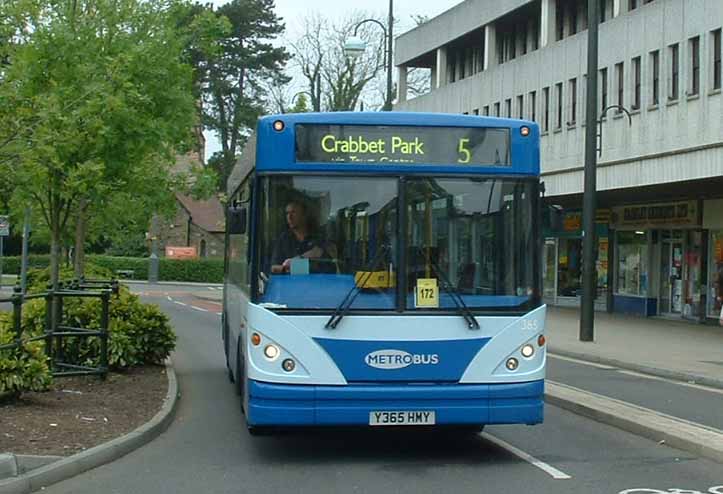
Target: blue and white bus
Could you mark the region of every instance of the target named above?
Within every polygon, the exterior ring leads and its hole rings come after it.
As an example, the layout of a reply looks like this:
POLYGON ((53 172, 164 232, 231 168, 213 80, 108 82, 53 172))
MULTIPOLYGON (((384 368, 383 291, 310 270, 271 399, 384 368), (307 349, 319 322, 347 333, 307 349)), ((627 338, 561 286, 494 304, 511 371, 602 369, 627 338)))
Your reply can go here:
POLYGON ((541 300, 539 129, 534 122, 472 116, 396 112, 289 114, 261 118, 227 184, 229 198, 222 335, 230 379, 235 382, 250 433, 300 426, 469 426, 480 429, 487 424, 541 424, 546 358, 544 329, 546 309, 541 300))

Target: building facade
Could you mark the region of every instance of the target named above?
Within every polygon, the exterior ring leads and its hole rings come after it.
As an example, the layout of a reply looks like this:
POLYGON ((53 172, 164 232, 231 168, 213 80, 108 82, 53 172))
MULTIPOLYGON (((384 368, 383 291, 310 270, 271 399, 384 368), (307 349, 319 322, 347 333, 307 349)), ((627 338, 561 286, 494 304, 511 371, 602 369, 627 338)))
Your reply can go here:
MULTIPOLYGON (((721 29, 723 25, 723 1, 719 0, 600 0, 598 95, 601 141, 597 175, 598 308, 647 316, 658 315, 700 322, 719 317, 723 295, 723 96, 721 92, 721 29), (616 105, 624 107, 630 114, 630 119, 616 105)), ((395 56, 399 79, 399 92, 395 110, 463 113, 535 120, 541 127, 542 176, 546 186, 546 202, 564 207, 564 221, 559 231, 548 231, 544 251, 545 299, 554 304, 579 304, 582 244, 581 233, 587 67, 587 0, 468 0, 397 38, 395 56), (412 99, 406 92, 412 71, 429 74, 431 90, 412 99)))

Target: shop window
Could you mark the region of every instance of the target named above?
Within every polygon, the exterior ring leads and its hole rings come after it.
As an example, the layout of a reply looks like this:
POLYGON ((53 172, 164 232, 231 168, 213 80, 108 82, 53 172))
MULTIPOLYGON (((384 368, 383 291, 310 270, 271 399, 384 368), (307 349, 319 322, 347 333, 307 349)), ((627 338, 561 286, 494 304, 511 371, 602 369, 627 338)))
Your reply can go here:
POLYGON ((559 243, 558 266, 558 296, 569 297, 574 297, 581 295, 582 267, 582 239, 578 238, 560 238, 559 243))
POLYGON ((643 296, 647 295, 648 285, 648 246, 647 237, 644 232, 636 231, 632 232, 618 232, 617 237, 617 262, 618 270, 617 274, 616 293, 623 295, 643 296))
POLYGON ((709 264, 710 268, 710 292, 708 313, 710 317, 720 318, 723 302, 723 230, 711 231, 710 246, 710 260, 709 264))

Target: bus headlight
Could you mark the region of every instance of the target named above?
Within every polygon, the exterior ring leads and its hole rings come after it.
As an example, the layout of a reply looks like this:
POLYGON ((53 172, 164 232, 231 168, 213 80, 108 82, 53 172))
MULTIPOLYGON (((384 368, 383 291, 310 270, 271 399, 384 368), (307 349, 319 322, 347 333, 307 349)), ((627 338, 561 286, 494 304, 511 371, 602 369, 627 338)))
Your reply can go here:
POLYGON ((293 359, 288 358, 284 360, 283 359, 282 366, 283 370, 287 372, 291 372, 295 369, 296 365, 293 359))
POLYGON ((521 354, 526 358, 531 358, 534 354, 535 350, 532 344, 525 344, 521 349, 521 354))
POLYGON ((270 344, 264 348, 264 354, 266 358, 272 361, 278 358, 280 352, 278 347, 274 345, 270 344))
POLYGON ((518 368, 519 364, 519 362, 516 358, 512 357, 513 358, 509 358, 506 362, 506 368, 510 371, 514 371, 518 368))

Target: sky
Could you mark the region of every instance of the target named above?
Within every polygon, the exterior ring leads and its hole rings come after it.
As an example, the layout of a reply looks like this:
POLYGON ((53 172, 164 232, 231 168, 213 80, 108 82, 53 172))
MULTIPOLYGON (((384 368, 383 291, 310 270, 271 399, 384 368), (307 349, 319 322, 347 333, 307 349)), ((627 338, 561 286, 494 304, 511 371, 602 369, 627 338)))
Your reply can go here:
MULTIPOLYGON (((363 0, 359 2, 351 2, 347 0, 276 0, 276 12, 283 20, 286 25, 285 39, 294 39, 301 34, 301 20, 313 13, 318 13, 325 17, 336 19, 341 19, 359 10, 384 18, 388 15, 389 0, 363 0)), ((412 16, 420 15, 432 18, 462 2, 462 0, 394 0, 394 18, 399 21, 395 26, 395 37, 415 26, 412 16)), ((212 132, 205 131, 204 134, 206 138, 206 158, 210 157, 214 152, 220 149, 220 145, 212 132)), ((214 5, 219 6, 227 2, 227 0, 212 0, 214 5)))

